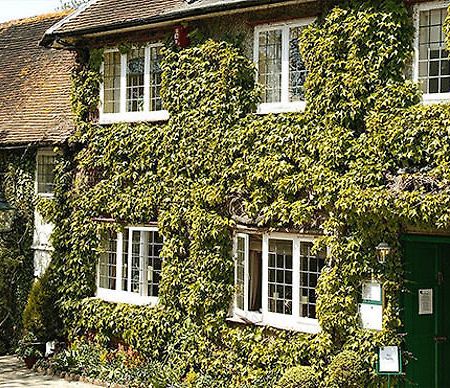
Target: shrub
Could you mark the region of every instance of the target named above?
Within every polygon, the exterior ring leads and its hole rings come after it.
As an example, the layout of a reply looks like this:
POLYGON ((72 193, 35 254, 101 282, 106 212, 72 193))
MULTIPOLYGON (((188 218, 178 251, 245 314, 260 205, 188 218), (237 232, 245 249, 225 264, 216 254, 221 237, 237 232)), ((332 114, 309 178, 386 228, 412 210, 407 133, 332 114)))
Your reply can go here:
POLYGON ((277 385, 278 388, 314 388, 318 387, 318 380, 315 372, 312 367, 308 366, 297 366, 287 370, 279 381, 277 385))
POLYGON ((37 340, 36 336, 30 332, 20 340, 19 339, 18 346, 16 352, 17 357, 24 359, 32 357, 39 358, 43 357, 42 353, 37 347, 35 343, 37 340))
POLYGON ((367 378, 368 380, 367 371, 364 364, 361 360, 360 356, 356 351, 344 350, 333 358, 333 359, 328 367, 327 386, 343 388, 358 388, 366 386, 367 378))
POLYGON ((50 272, 48 269, 42 277, 37 280, 33 285, 23 315, 23 324, 25 333, 33 332, 39 341, 45 341, 57 338, 60 331, 60 321, 56 305, 57 301, 57 297, 51 282, 50 272))

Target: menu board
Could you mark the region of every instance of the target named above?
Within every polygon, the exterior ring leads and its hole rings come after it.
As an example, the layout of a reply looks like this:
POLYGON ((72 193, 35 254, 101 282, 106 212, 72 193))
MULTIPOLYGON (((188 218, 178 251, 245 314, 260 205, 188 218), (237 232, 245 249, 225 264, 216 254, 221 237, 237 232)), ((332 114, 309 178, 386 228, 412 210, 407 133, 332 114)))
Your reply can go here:
POLYGON ((380 282, 372 281, 367 281, 362 284, 362 298, 363 302, 381 303, 382 301, 382 290, 380 282))
POLYGON ((382 306, 375 304, 369 304, 363 303, 359 305, 361 321, 362 328, 375 330, 382 331, 382 316, 383 318, 382 310, 382 306))

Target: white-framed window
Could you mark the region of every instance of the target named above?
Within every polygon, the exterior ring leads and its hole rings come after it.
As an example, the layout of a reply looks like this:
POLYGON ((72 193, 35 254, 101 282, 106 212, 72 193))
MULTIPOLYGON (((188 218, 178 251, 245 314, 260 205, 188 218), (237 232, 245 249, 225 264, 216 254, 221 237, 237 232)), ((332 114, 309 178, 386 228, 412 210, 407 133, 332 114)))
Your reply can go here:
POLYGON ((262 102, 258 109, 258 113, 297 111, 305 109, 305 100, 304 85, 307 73, 304 63, 301 57, 299 45, 299 38, 301 31, 314 19, 303 19, 293 22, 257 26, 255 30, 254 51, 254 58, 257 69, 257 80, 262 88, 262 102))
POLYGON ((318 279, 325 264, 326 252, 311 253, 314 243, 314 237, 287 233, 268 233, 261 235, 237 233, 234 238, 235 276, 235 284, 234 317, 259 324, 311 333, 318 333, 320 329, 316 316, 316 288, 318 279))
POLYGON ((36 181, 35 185, 36 189, 36 193, 41 196, 48 197, 52 197, 54 193, 54 177, 55 179, 54 171, 56 164, 56 155, 52 150, 43 149, 38 151, 36 157, 36 181))
POLYGON ((97 297, 109 301, 142 305, 147 304, 156 304, 158 300, 159 289, 162 267, 162 261, 160 254, 163 244, 163 238, 158 231, 157 227, 127 227, 121 232, 110 232, 102 238, 102 249, 99 253, 97 284, 97 297))
POLYGON ((450 1, 437 1, 417 5, 415 9, 415 24, 416 28, 415 47, 415 56, 413 72, 414 81, 419 82, 423 93, 423 99, 425 103, 441 102, 450 100, 450 63, 448 53, 445 46, 445 38, 443 30, 443 24, 447 15, 447 11, 450 1))
POLYGON ((104 52, 102 68, 103 80, 101 87, 100 123, 106 124, 117 122, 152 121, 168 120, 168 112, 163 109, 160 93, 161 87, 161 52, 162 44, 150 44, 144 47, 132 48, 126 53, 121 54, 118 49, 109 49, 104 52))

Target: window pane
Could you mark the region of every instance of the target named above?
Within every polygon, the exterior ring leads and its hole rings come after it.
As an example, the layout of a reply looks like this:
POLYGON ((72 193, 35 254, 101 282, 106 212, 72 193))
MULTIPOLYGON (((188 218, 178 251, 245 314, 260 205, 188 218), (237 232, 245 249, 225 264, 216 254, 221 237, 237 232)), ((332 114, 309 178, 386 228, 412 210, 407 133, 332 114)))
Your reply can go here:
POLYGON ((129 52, 127 58, 127 67, 126 71, 127 85, 127 97, 126 106, 128 112, 139 112, 144 110, 144 80, 145 58, 145 51, 142 47, 141 49, 134 49, 129 52))
POLYGON ((312 255, 311 250, 313 246, 313 243, 307 242, 302 242, 300 246, 300 312, 300 316, 312 318, 316 318, 316 291, 315 291, 320 274, 325 264, 325 252, 321 252, 315 255, 312 255))
POLYGON ((236 306, 240 309, 244 310, 244 296, 245 274, 245 253, 246 255, 245 248, 245 238, 241 237, 237 237, 236 265, 236 276, 235 280, 236 292, 236 306))
POLYGON ((258 65, 259 83, 263 86, 262 97, 263 103, 281 102, 281 76, 282 54, 282 30, 275 30, 273 31, 268 31, 260 32, 259 39, 259 58, 258 65))
POLYGON ((288 268, 290 262, 292 264, 293 242, 288 240, 283 240, 269 239, 269 283, 268 308, 270 312, 282 314, 292 314, 292 265, 288 268))
POLYGON ((442 76, 448 74, 449 63, 447 53, 445 49, 445 45, 443 31, 443 23, 447 15, 447 8, 429 10, 420 12, 419 23, 419 81, 421 82, 424 93, 446 93, 450 92, 449 86, 447 81, 441 80, 442 76))
POLYGON ((126 229, 123 232, 123 239, 122 260, 122 290, 125 291, 129 291, 129 285, 128 278, 129 280, 128 270, 129 266, 128 262, 128 258, 129 236, 129 231, 130 230, 126 229))
POLYGON ((120 104, 121 60, 121 56, 119 52, 110 52, 104 54, 104 84, 103 109, 104 113, 116 113, 120 112, 120 104))
POLYGON ((307 72, 305 66, 301 57, 299 43, 299 37, 304 27, 296 27, 290 29, 289 46, 289 102, 304 101, 305 98, 304 93, 304 85, 306 78, 307 72))
POLYGON ((142 294, 143 292, 143 267, 144 267, 142 262, 144 257, 145 251, 144 253, 145 246, 143 240, 141 237, 142 232, 138 231, 132 231, 131 248, 131 292, 142 294))
POLYGON ((139 230, 132 233, 131 248, 132 255, 131 258, 131 291, 139 294, 142 296, 149 296, 156 297, 159 293, 159 284, 161 276, 162 266, 160 255, 163 243, 161 235, 156 231, 139 230))
POLYGON ((161 65, 161 47, 151 47, 150 50, 150 95, 150 111, 155 111, 162 110, 162 101, 160 96, 161 86, 161 76, 162 72, 161 65))
POLYGON ((38 154, 37 159, 37 187, 38 193, 45 194, 49 194, 53 193, 54 189, 54 170, 56 162, 56 156, 52 155, 38 154))
POLYGON ((101 253, 99 261, 99 287, 102 288, 114 290, 116 289, 117 251, 117 234, 114 232, 110 232, 103 238, 103 247, 104 251, 101 253))
POLYGON ((450 78, 446 77, 441 79, 441 93, 444 93, 449 91, 450 89, 450 78))
POLYGON ((162 247, 163 242, 162 237, 158 232, 154 231, 146 232, 148 235, 148 256, 146 261, 147 265, 147 295, 155 297, 159 295, 159 284, 161 275, 162 265, 160 254, 162 247))

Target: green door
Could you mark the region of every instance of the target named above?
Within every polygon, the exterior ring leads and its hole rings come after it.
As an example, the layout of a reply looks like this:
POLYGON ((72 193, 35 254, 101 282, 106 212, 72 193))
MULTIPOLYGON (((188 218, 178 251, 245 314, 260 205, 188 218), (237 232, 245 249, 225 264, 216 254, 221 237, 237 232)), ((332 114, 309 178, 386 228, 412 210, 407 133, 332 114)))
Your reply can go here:
POLYGON ((413 358, 409 360, 406 370, 407 382, 406 387, 437 388, 450 388, 450 247, 450 239, 445 239, 416 236, 406 236, 404 240, 406 291, 404 295, 404 319, 407 349, 411 354, 413 358))

